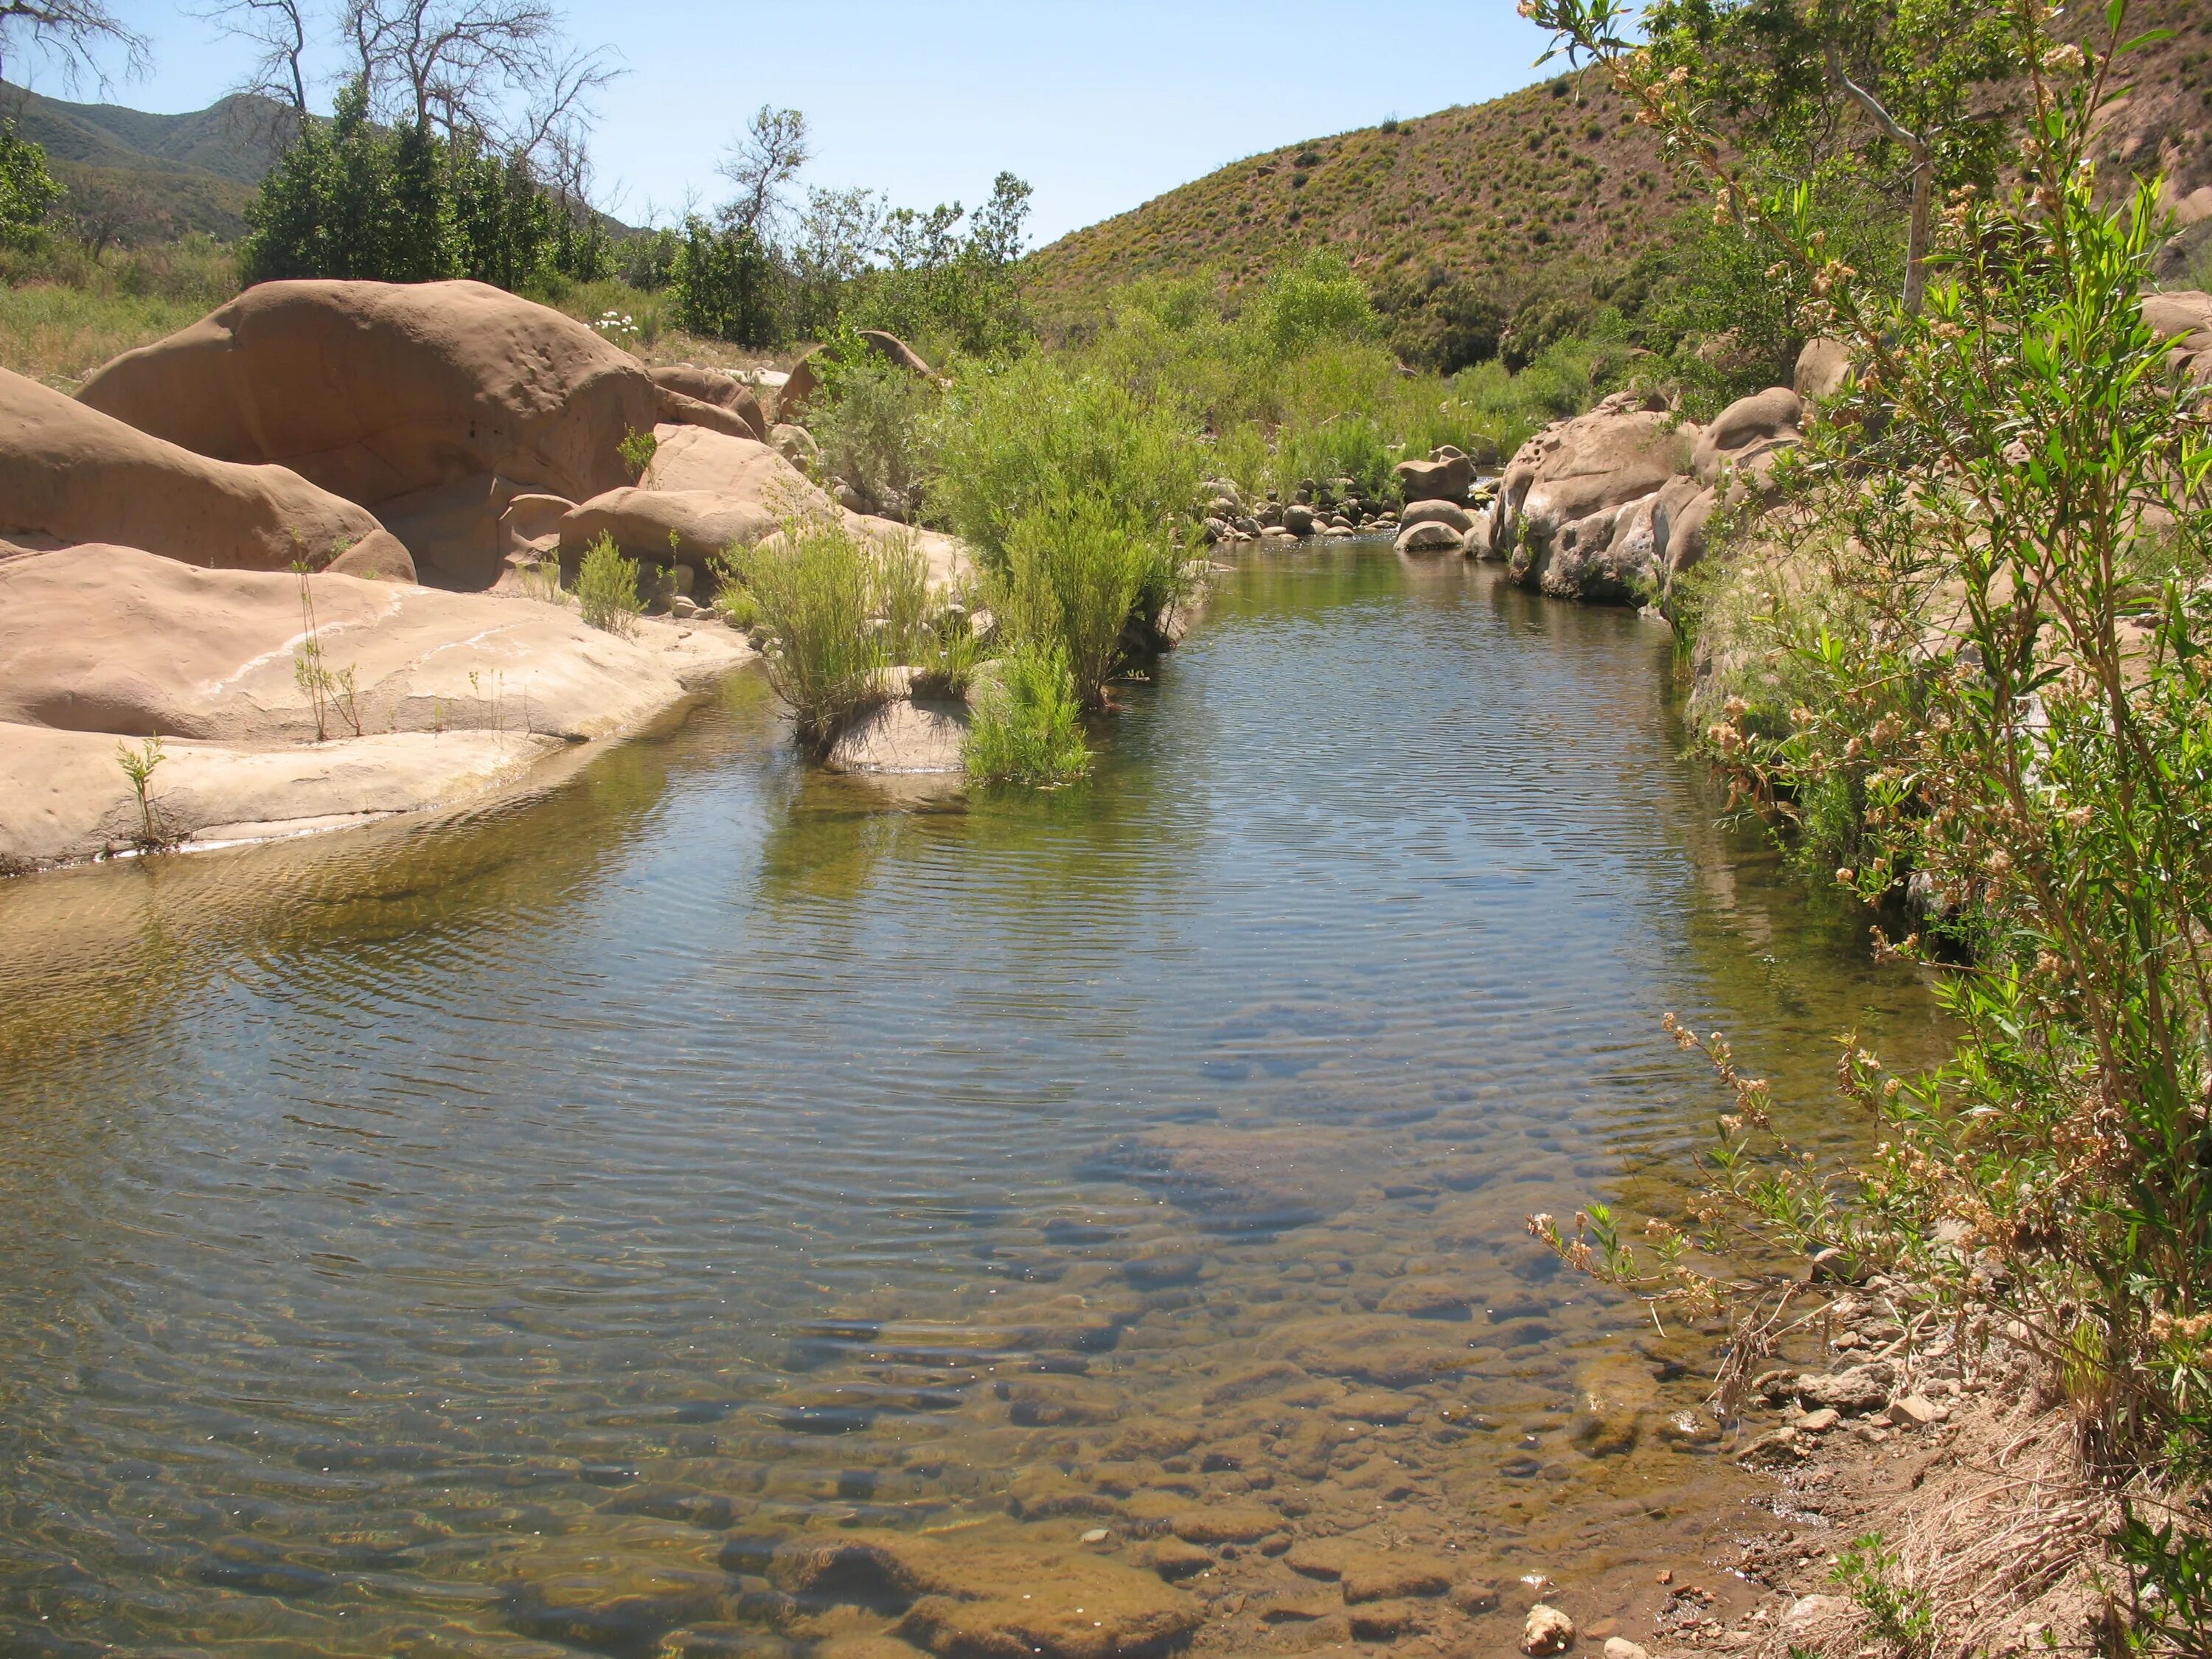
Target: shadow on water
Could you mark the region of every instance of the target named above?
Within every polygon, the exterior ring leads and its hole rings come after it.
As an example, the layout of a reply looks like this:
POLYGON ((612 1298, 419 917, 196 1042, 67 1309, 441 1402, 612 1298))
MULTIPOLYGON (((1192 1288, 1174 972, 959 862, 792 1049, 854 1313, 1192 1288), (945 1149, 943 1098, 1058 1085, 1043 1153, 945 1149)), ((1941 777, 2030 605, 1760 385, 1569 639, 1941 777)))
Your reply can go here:
MULTIPOLYGON (((1729 1030, 1809 1134, 1852 1133, 1828 1104, 1829 1037, 1850 1027, 1911 1057, 1937 1036, 1922 987, 1868 960, 1864 918, 1806 892, 1762 848, 1711 827, 1717 800, 1680 754, 1664 630, 1629 615, 1543 604, 1475 568, 1344 547, 1240 558, 1194 637, 1127 696, 1093 781, 1057 793, 891 794, 799 767, 759 678, 741 673, 686 720, 510 799, 422 824, 0 884, 0 1449, 15 1474, 0 1521, 0 1648, 32 1651, 545 1654, 549 1631, 629 1652, 700 1621, 802 1647, 890 1623, 863 1595, 811 1623, 762 1611, 757 1552, 821 1526, 966 1527, 1048 1555, 1106 1515, 1114 1553, 1172 1510, 1260 1507, 1306 1534, 1378 1527, 1510 1582, 1531 1565, 1584 1585, 1733 1515, 1743 1484, 1680 1419, 1712 1342, 1695 1331, 1630 1340, 1641 1313, 1565 1279, 1521 1232, 1523 1214, 1607 1194, 1665 1209, 1714 1101, 1656 1024, 1667 1007, 1729 1030), (1626 1389, 1628 1429, 1586 1435, 1593 1400, 1626 1389)), ((1253 1551, 1218 1559, 1208 1585, 1264 1599, 1304 1582, 1253 1551)), ((1289 1626, 1220 1620, 1200 1647, 1293 1645, 1289 1626)), ((1442 1638, 1510 1646, 1510 1632, 1438 1605, 1442 1638)))

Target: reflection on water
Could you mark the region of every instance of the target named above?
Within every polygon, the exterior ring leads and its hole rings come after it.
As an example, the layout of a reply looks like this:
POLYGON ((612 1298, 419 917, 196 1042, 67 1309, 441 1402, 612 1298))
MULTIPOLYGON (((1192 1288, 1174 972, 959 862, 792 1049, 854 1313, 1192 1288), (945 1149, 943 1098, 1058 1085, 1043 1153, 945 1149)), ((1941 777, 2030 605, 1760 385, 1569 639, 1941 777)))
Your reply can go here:
MULTIPOLYGON (((1908 1050, 1932 1035, 1917 984, 1868 965, 1860 922, 1811 903, 1759 853, 1719 836, 1667 706, 1665 633, 1630 616, 1534 602, 1474 568, 1344 549, 1251 558, 1223 583, 1205 626, 1115 721, 1099 776, 1067 792, 900 804, 794 764, 758 679, 744 675, 678 731, 620 747, 535 796, 442 822, 0 885, 0 1441, 11 1474, 0 1517, 0 1645, 12 1651, 545 1655, 571 1650, 890 1654, 899 1608, 826 1578, 793 1602, 765 1558, 793 1535, 927 1528, 984 1561, 1146 1560, 1166 1528, 1208 1539, 1200 1647, 1290 1648, 1390 1631, 1320 1607, 1281 1544, 1347 1534, 1449 1554, 1474 1578, 1600 1577, 1738 1491, 1705 1430, 1674 1421, 1711 1346, 1566 1280, 1521 1235, 1522 1215, 1606 1194, 1660 1207, 1711 1103, 1655 1023, 1666 1006, 1729 1030, 1820 1135, 1848 1133, 1826 1103, 1828 1038, 1849 1026, 1908 1050)), ((1436 1600, 1407 1628, 1510 1646, 1505 1613, 1436 1600)))

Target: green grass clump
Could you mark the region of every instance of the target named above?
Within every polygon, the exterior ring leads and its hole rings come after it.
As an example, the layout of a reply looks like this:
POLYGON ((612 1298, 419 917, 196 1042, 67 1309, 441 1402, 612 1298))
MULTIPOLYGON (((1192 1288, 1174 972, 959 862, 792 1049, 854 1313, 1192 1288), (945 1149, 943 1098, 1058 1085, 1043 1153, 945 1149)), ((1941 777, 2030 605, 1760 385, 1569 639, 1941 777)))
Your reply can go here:
POLYGON ((994 611, 1014 640, 1056 654, 1071 677, 1078 702, 1085 708, 1103 706, 1104 684, 1123 663, 1133 622, 1140 629, 1160 613, 1175 597, 1182 560, 1179 548, 1156 529, 1127 522, 1103 497, 1089 494, 1034 507, 1013 522, 1008 534, 1006 569, 998 581, 994 611))
POLYGON ((602 532, 588 547, 580 566, 574 591, 586 624, 628 638, 643 606, 640 591, 640 562, 623 556, 609 533, 602 532))
POLYGON ((969 775, 980 782, 1005 782, 1049 787, 1080 778, 1089 769, 1092 757, 1080 724, 1080 707, 1066 661, 1056 647, 1023 644, 1001 660, 993 678, 981 685, 963 754, 969 775))
POLYGON ((793 518, 780 532, 734 561, 738 586, 769 639, 763 661, 771 685, 793 712, 800 741, 817 754, 825 752, 856 717, 884 699, 884 671, 914 655, 926 655, 933 639, 927 560, 911 536, 878 542, 860 538, 836 517, 793 518))

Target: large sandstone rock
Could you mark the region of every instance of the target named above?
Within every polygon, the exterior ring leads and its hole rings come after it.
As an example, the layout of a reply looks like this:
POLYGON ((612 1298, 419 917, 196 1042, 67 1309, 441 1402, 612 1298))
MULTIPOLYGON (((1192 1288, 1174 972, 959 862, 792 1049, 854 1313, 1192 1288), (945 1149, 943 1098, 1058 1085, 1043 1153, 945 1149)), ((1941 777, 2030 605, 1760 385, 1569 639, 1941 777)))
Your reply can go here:
MULTIPOLYGON (((184 740, 169 740, 148 787, 160 834, 203 842, 222 842, 357 826, 397 814, 446 805, 512 781, 568 747, 557 738, 488 730, 380 733, 319 745, 270 749, 184 740)), ((143 831, 139 809, 118 763, 116 736, 0 721, 0 875, 91 859, 132 846, 143 831)))
MULTIPOLYGON (((126 547, 87 546, 0 562, 0 720, 71 731, 258 744, 313 742, 317 733, 313 701, 294 670, 302 626, 301 581, 291 574, 201 570, 126 547)), ((323 666, 354 675, 354 708, 364 733, 507 729, 574 740, 607 736, 679 699, 688 688, 751 654, 736 634, 717 626, 688 631, 646 623, 635 641, 586 627, 574 609, 520 598, 456 594, 337 574, 307 578, 323 666)), ((325 714, 325 733, 352 735, 352 720, 336 710, 325 714)))
POLYGON ((757 503, 782 517, 830 512, 828 498, 794 465, 770 445, 694 427, 676 425, 655 428, 657 444, 654 457, 638 482, 642 489, 666 491, 715 491, 757 503))
POLYGON ((1466 542, 1464 534, 1448 523, 1434 519, 1425 519, 1401 528, 1395 541, 1395 550, 1401 553, 1434 552, 1458 552, 1463 550, 1466 542))
POLYGON ((775 532, 789 518, 830 516, 837 512, 825 495, 775 450, 762 443, 692 425, 664 425, 655 428, 656 453, 636 486, 616 489, 579 504, 562 521, 559 533, 562 558, 572 562, 601 533, 610 534, 627 555, 662 563, 680 562, 703 570, 708 559, 734 547, 750 547, 775 532))
POLYGON ((1798 397, 1807 404, 1818 404, 1834 397, 1845 383, 1851 368, 1849 348, 1843 341, 1829 337, 1817 337, 1807 342, 1796 362, 1792 386, 1798 397))
POLYGON ((229 838, 343 825, 438 804, 495 784, 575 740, 607 736, 653 715, 751 653, 738 635, 719 626, 687 630, 644 621, 627 641, 584 625, 573 610, 524 599, 453 593, 329 574, 307 577, 323 668, 353 685, 325 699, 319 744, 313 696, 299 683, 302 583, 294 574, 201 569, 135 549, 90 544, 0 562, 0 866, 23 867, 86 857, 130 841, 143 826, 115 752, 118 738, 162 737, 167 752, 151 785, 165 834, 229 838))
MULTIPOLYGON (((580 501, 631 481, 617 448, 629 433, 653 428, 662 395, 641 365, 588 327, 556 311, 478 283, 407 284, 313 281, 261 283, 184 331, 110 362, 78 394, 83 404, 204 456, 240 463, 281 463, 337 495, 371 507, 480 476, 580 501)), ((414 548, 424 563, 437 564, 437 547, 414 548)))
POLYGON ((1610 546, 1621 509, 1657 491, 1676 475, 1688 471, 1699 432, 1668 412, 1662 400, 1618 392, 1602 400, 1589 414, 1547 428, 1518 451, 1503 475, 1498 503, 1492 514, 1490 553, 1507 559, 1515 580, 1565 597, 1625 598, 1608 590, 1609 580, 1596 580, 1585 594, 1579 572, 1607 568, 1590 556, 1610 546), (1562 574, 1547 579, 1553 557, 1563 550, 1567 556, 1562 574))
POLYGON ((1761 459, 1801 441, 1803 406, 1798 394, 1789 387, 1774 387, 1740 399, 1728 406, 1699 435, 1693 453, 1691 470, 1702 483, 1716 484, 1723 468, 1741 475, 1761 459))
POLYGON ((1399 516, 1401 527, 1409 529, 1417 525, 1431 522, 1441 523, 1463 535, 1474 529, 1474 517, 1463 507, 1454 502, 1439 500, 1422 500, 1409 502, 1399 516))
POLYGON ((1427 460, 1409 460, 1398 463, 1395 470, 1401 482, 1403 498, 1411 502, 1437 501, 1463 505, 1474 480, 1473 461, 1463 454, 1456 454, 1427 460))
POLYGON ((2194 289, 2146 294, 2142 301, 2144 320, 2161 336, 2173 340, 2173 357, 2185 372, 2197 380, 2212 380, 2212 295, 2194 289))
POLYGON ((887 702, 867 714, 840 736, 824 762, 831 771, 894 775, 958 775, 964 769, 964 744, 969 724, 968 707, 957 700, 902 697, 887 702))
POLYGON ((605 533, 629 556, 662 565, 678 563, 704 572, 710 560, 734 548, 751 547, 778 529, 781 519, 758 502, 719 491, 623 488, 599 495, 572 508, 560 522, 559 545, 562 564, 572 570, 592 543, 605 533))
POLYGON ((733 377, 715 370, 688 365, 654 368, 648 371, 656 386, 669 393, 724 410, 737 416, 749 430, 738 434, 764 441, 769 427, 754 388, 733 377))
POLYGON ((19 546, 50 548, 86 543, 122 543, 204 568, 281 571, 302 560, 319 568, 343 555, 354 568, 374 565, 412 580, 405 551, 368 510, 330 494, 281 465, 242 465, 210 459, 149 434, 21 376, 0 369, 0 536, 19 546))

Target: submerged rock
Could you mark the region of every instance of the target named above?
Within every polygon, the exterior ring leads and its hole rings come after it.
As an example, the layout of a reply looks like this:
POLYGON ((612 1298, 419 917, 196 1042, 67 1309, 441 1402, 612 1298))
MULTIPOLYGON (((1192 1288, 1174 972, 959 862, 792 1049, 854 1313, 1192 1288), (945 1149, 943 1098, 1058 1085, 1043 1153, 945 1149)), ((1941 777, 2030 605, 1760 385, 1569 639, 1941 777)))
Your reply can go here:
POLYGON ((946 1659, 1139 1659, 1163 1652, 1196 1629, 1203 1616, 1200 1604, 1148 1571, 1089 1549, 1056 1547, 980 1527, 943 1539, 880 1532, 856 1532, 794 1540, 777 1555, 772 1573, 777 1583, 812 1607, 852 1605, 898 1616, 896 1636, 946 1659))
POLYGON ((1412 1322, 1392 1317, 1336 1316, 1298 1321, 1282 1328, 1270 1339, 1270 1345, 1285 1358, 1310 1372, 1401 1389, 1449 1376, 1474 1363, 1468 1347, 1429 1335, 1412 1322))

